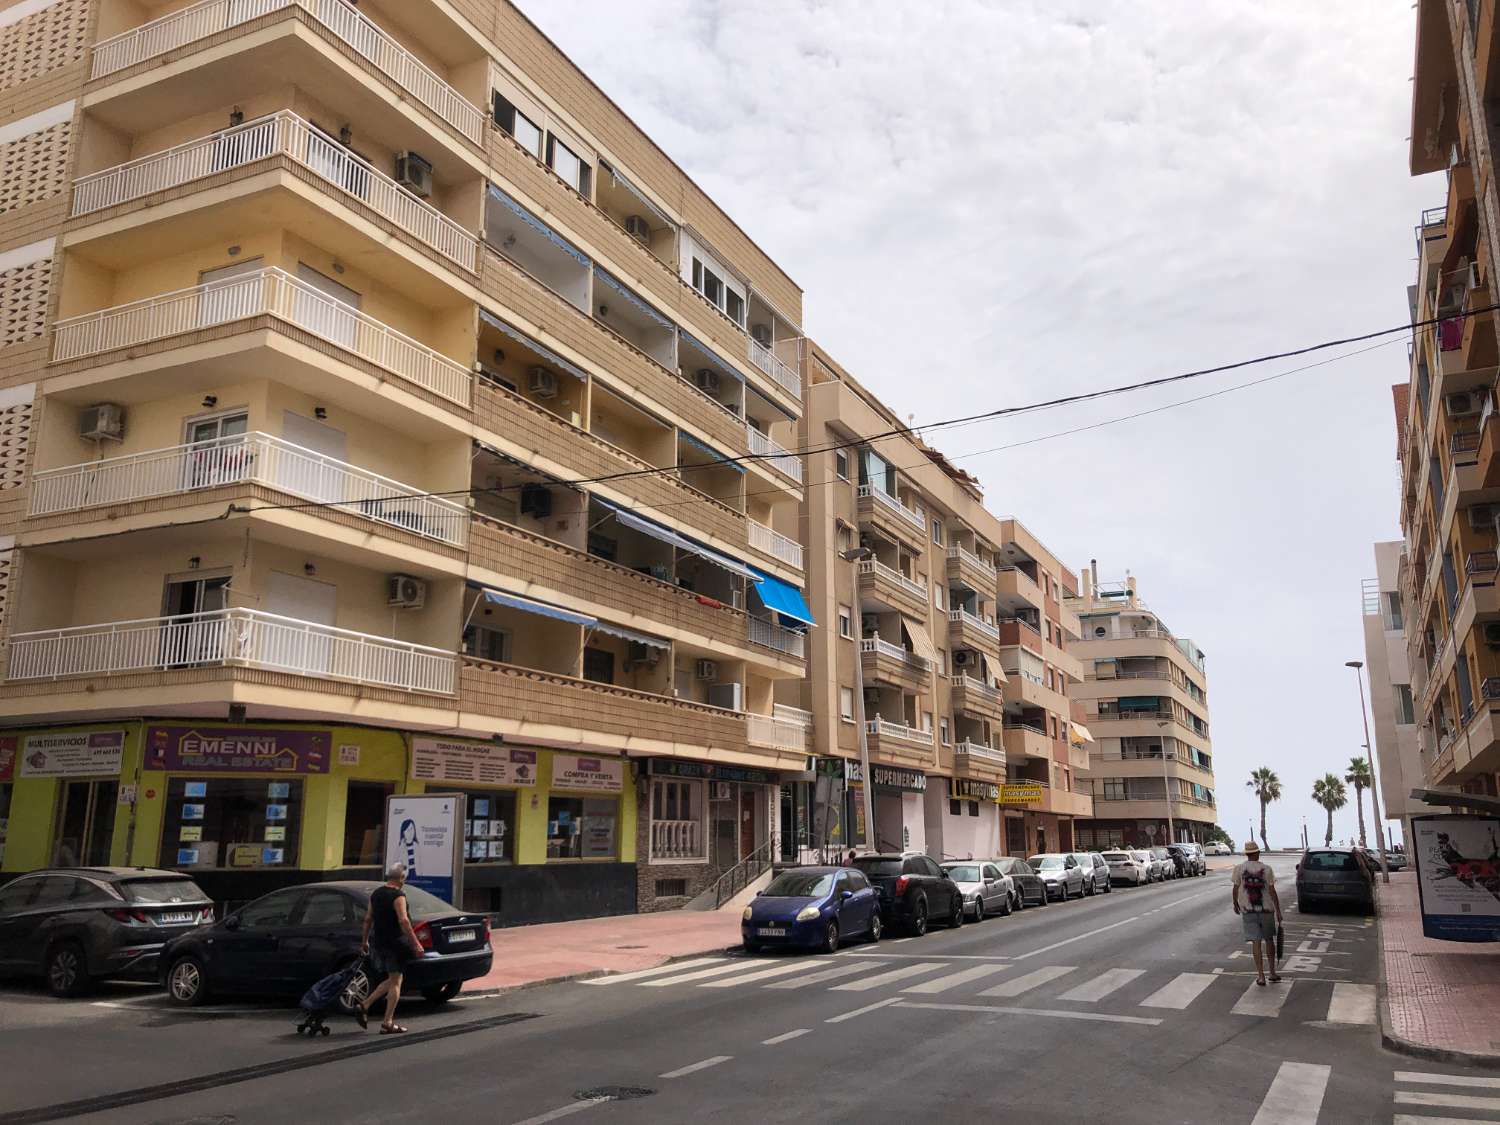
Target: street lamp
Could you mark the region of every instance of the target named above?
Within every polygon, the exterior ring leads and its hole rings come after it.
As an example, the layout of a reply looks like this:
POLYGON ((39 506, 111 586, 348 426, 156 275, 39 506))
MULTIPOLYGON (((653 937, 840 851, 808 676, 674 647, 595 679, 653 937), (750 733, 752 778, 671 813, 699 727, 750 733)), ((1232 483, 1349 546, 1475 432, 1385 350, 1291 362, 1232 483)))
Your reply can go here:
MULTIPOLYGON (((1166 805, 1166 811, 1169 843, 1175 843, 1175 827, 1172 812, 1171 787, 1167 768, 1166 735, 1163 733, 1161 746, 1162 752, 1162 772, 1164 784, 1164 794, 1166 805)), ((1169 726, 1168 722, 1163 720, 1156 723, 1161 730, 1169 726)))
POLYGON ((1355 671, 1359 691, 1361 715, 1365 739, 1364 746, 1372 777, 1371 791, 1372 797, 1372 809, 1375 820, 1375 824, 1383 883, 1389 883, 1389 869, 1387 855, 1387 843, 1379 796, 1379 786, 1374 754, 1371 747, 1364 690, 1363 661, 1345 661, 1345 665, 1355 671))
MULTIPOLYGON (((873 803, 873 787, 864 704, 864 690, 862 666, 862 627, 856 623, 854 631, 857 641, 854 664, 854 703, 862 783, 861 787, 865 826, 865 842, 871 851, 877 851, 873 803)), ((839 559, 852 563, 854 570, 854 602, 858 605, 858 563, 873 556, 874 552, 868 547, 856 547, 839 553, 839 559)))

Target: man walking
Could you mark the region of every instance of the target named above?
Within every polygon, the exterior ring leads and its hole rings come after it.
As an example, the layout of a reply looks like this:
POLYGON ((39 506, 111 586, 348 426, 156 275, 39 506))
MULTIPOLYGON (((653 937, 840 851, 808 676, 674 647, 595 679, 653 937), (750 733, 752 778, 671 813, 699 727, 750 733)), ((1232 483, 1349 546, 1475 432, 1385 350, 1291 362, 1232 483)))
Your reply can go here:
POLYGON ((1270 968, 1269 980, 1279 983, 1282 979, 1276 971, 1275 939, 1283 914, 1276 889, 1274 870, 1259 861, 1259 845, 1252 838, 1244 847, 1246 860, 1232 870, 1232 902, 1235 913, 1241 917, 1244 937, 1251 945, 1257 972, 1256 985, 1265 986, 1267 982, 1266 965, 1270 968))
POLYGON ((406 865, 397 861, 386 870, 386 883, 372 892, 363 925, 362 953, 369 955, 372 969, 385 974, 384 979, 355 1011, 360 1027, 367 1027, 367 1013, 382 996, 387 999, 381 1029, 382 1034, 406 1032, 406 1028, 396 1023, 394 1018, 399 999, 406 963, 414 957, 421 958, 423 950, 411 924, 403 888, 407 873, 406 865))

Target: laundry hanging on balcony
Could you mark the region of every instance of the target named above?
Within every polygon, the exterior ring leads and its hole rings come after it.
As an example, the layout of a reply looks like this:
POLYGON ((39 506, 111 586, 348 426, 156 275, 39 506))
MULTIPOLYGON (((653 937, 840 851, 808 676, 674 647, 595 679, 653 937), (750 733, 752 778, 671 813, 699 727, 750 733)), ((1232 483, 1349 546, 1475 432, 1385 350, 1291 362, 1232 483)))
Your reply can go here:
POLYGON ((755 583, 762 580, 757 571, 745 564, 702 545, 663 526, 595 496, 594 501, 609 511, 624 526, 698 556, 730 572, 755 583))
POLYGON ((779 615, 783 625, 792 628, 805 628, 817 624, 798 587, 753 567, 748 567, 756 582, 750 589, 766 609, 779 615))
POLYGON ((469 583, 470 588, 479 590, 482 600, 489 604, 509 608, 591 628, 597 626, 598 622, 593 616, 572 611, 530 598, 474 583, 469 583))
POLYGON ((570 362, 524 333, 513 327, 481 307, 479 313, 482 321, 504 334, 517 341, 560 370, 585 383, 589 380, 588 374, 570 362))
POLYGON ((743 465, 736 461, 731 459, 729 455, 717 450, 701 441, 684 432, 679 431, 679 437, 682 441, 715 459, 715 464, 703 466, 684 466, 690 468, 727 468, 743 474, 747 471, 743 465))
POLYGON ((523 222, 544 236, 558 248, 584 266, 589 268, 593 261, 519 203, 491 184, 488 190, 490 200, 503 206, 512 212, 523 222))

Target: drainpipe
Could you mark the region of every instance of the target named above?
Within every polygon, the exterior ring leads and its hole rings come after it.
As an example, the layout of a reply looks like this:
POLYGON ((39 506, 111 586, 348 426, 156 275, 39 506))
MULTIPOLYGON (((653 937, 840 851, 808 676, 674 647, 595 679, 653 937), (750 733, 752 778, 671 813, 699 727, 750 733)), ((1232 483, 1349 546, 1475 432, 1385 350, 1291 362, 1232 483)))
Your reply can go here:
MULTIPOLYGON (((854 699, 862 783, 862 799, 865 823, 865 844, 872 851, 878 851, 873 805, 873 787, 863 693, 862 647, 857 642, 854 665, 854 699)), ((840 558, 851 563, 853 570, 853 588, 856 596, 852 599, 858 606, 858 562, 874 555, 870 548, 860 547, 839 553, 840 558)), ((862 628, 856 627, 855 634, 858 641, 862 641, 862 628)))

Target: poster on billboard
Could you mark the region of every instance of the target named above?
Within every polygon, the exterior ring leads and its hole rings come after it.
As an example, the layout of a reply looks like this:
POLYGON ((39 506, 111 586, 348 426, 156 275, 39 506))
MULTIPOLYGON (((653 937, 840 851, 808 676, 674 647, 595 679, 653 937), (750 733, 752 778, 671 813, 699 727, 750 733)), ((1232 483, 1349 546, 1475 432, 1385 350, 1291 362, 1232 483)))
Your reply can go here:
POLYGON ((617 759, 554 753, 552 760, 552 787, 558 789, 579 790, 614 793, 622 793, 624 785, 624 763, 617 759))
POLYGON ((387 798, 384 865, 387 869, 396 861, 406 865, 408 882, 454 905, 461 905, 465 808, 465 796, 452 794, 392 795, 387 798))
POLYGON ((1500 942, 1500 816, 1435 814, 1411 817, 1424 936, 1440 940, 1471 942, 1500 942))
POLYGON ((20 776, 37 778, 48 777, 80 777, 120 774, 125 730, 88 732, 62 732, 26 736, 20 755, 20 776))
POLYGON ((537 755, 535 751, 515 749, 489 743, 475 743, 449 739, 419 737, 412 739, 411 777, 416 780, 518 786, 533 786, 537 780, 537 755))

